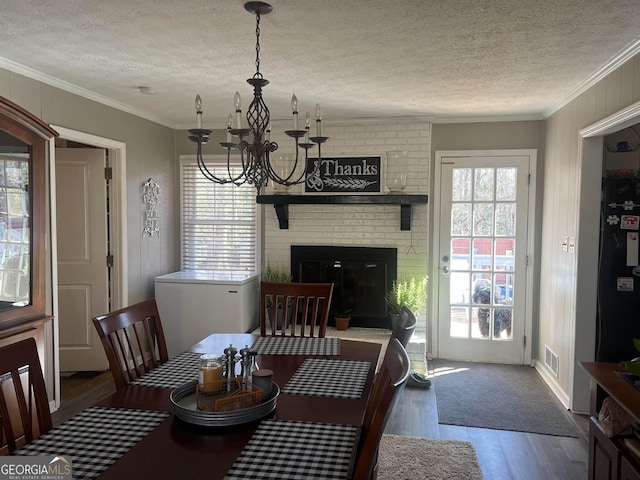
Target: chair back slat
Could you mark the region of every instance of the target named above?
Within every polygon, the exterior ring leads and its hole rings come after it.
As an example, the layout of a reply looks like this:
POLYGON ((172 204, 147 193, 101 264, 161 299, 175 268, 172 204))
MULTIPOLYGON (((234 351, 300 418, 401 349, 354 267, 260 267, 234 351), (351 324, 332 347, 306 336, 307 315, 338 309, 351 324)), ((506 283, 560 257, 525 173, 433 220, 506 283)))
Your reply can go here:
POLYGON ((283 336, 287 335, 294 336, 325 337, 333 289, 333 283, 306 283, 284 282, 261 282, 260 307, 260 322, 261 336, 283 336))
POLYGON ((106 353, 116 386, 118 390, 167 361, 168 355, 165 338, 155 299, 150 299, 122 309, 94 318, 93 321, 106 353))
POLYGON ((406 351, 399 341, 395 338, 390 340, 382 364, 375 377, 373 387, 367 403, 352 476, 354 480, 368 480, 376 478, 378 454, 378 449, 388 418, 405 386, 410 375, 410 360, 406 351))
POLYGON ((52 427, 52 423, 45 383, 35 340, 31 337, 23 340, 0 348, 0 438, 1 442, 0 453, 5 454, 10 453, 48 432, 52 427))

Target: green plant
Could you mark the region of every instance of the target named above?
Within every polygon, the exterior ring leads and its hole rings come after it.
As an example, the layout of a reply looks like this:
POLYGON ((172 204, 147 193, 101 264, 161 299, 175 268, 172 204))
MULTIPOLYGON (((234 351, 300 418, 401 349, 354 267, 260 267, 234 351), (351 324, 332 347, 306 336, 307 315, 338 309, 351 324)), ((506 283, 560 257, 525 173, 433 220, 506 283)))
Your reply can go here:
POLYGON ((271 264, 267 263, 262 271, 261 276, 262 281, 271 282, 290 282, 292 277, 290 273, 283 267, 279 266, 272 266, 271 264))
MULTIPOLYGON (((290 282, 292 278, 291 274, 283 266, 272 266, 271 264, 267 263, 261 273, 261 280, 267 282, 278 282, 283 283, 290 282)), ((273 304, 273 300, 271 294, 266 297, 266 307, 271 308, 273 304)), ((281 301, 279 297, 277 308, 282 308, 281 301)), ((289 299, 289 306, 292 306, 292 299, 289 299)))
POLYGON ((350 318, 353 309, 349 308, 342 310, 335 314, 335 317, 342 318, 350 318))
POLYGON ((409 308, 414 314, 418 314, 422 309, 426 302, 428 277, 425 275, 421 280, 414 277, 400 281, 394 281, 392 285, 392 289, 386 294, 385 299, 388 307, 389 313, 395 314, 399 313, 403 305, 409 308))
MULTIPOLYGON (((621 363, 627 371, 635 375, 640 375, 640 357, 637 357, 629 361, 625 361, 621 362, 621 363)), ((633 342, 635 347, 640 353, 640 339, 633 338, 633 342)))

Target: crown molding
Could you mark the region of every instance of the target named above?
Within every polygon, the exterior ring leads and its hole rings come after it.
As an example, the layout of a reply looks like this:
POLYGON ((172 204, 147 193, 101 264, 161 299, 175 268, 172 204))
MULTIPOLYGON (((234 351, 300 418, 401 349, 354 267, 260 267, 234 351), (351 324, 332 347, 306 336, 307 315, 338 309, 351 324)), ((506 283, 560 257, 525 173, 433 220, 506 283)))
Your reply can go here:
POLYGON ((607 135, 628 127, 637 123, 640 116, 640 101, 639 101, 623 109, 580 130, 579 133, 581 137, 591 137, 601 135, 607 135))
POLYGON ((573 88, 560 100, 553 106, 544 112, 544 118, 548 118, 590 88, 595 85, 625 63, 634 57, 640 50, 640 35, 634 41, 629 44, 616 55, 609 60, 591 75, 573 88))
POLYGON ((544 120, 542 113, 532 113, 528 114, 502 115, 476 116, 444 117, 435 117, 432 123, 437 124, 451 124, 474 123, 486 123, 507 122, 530 121, 544 120))
POLYGON ((116 109, 173 129, 173 125, 165 120, 149 113, 131 107, 131 106, 103 96, 68 82, 58 79, 34 69, 17 63, 5 58, 0 57, 0 67, 12 72, 79 96, 116 109))
MULTIPOLYGON (((533 113, 529 114, 507 115, 479 116, 444 117, 432 116, 413 116, 391 117, 364 117, 342 118, 327 120, 323 120, 323 126, 339 125, 368 124, 411 123, 416 124, 420 123, 443 124, 484 123, 506 122, 529 121, 537 121, 546 119, 542 113, 533 113)), ((228 124, 220 122, 214 122, 207 127, 216 130, 226 130, 228 124)), ((178 130, 186 130, 196 128, 195 122, 188 124, 177 124, 174 128, 178 130)), ((286 122, 290 122, 290 119, 279 119, 271 121, 272 126, 281 124, 286 122)))

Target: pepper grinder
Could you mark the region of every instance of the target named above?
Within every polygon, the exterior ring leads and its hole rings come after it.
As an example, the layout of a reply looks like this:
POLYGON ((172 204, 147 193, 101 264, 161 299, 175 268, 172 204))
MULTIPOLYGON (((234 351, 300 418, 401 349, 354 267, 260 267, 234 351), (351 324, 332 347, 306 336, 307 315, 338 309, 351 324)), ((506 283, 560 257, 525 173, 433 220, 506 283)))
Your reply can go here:
POLYGON ((226 378, 231 379, 235 378, 235 366, 236 360, 235 356, 238 350, 231 344, 226 348, 224 350, 224 354, 226 358, 226 378))
POLYGON ((251 351, 247 344, 245 347, 240 350, 241 362, 241 376, 243 380, 243 383, 247 383, 248 379, 250 381, 251 367, 252 362, 251 351))

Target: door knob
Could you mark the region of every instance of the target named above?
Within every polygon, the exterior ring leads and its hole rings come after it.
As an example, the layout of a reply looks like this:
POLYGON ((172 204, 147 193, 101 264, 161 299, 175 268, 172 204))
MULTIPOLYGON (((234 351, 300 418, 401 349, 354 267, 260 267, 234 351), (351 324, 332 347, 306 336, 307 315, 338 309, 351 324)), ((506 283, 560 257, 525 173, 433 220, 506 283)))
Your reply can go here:
POLYGON ((450 273, 449 272, 449 268, 447 266, 443 266, 445 267, 442 267, 442 270, 444 274, 450 273))

